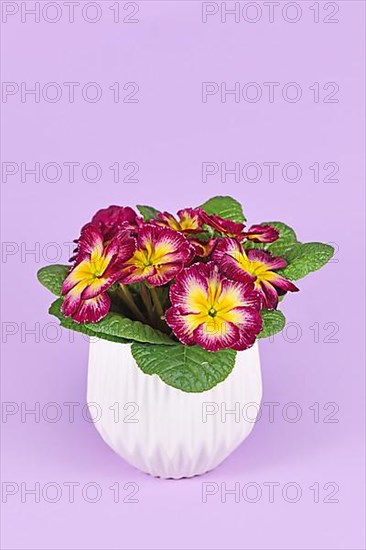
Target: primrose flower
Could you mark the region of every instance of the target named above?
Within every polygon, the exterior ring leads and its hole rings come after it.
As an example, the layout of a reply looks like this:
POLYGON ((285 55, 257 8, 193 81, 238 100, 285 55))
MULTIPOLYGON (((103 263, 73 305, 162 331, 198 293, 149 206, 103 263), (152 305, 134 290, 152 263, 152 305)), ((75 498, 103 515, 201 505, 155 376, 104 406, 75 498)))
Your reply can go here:
POLYGON ((77 323, 92 322, 97 322, 108 313, 110 306, 110 299, 106 291, 120 276, 121 267, 132 255, 135 249, 135 240, 126 231, 118 234, 105 246, 101 230, 91 223, 83 227, 79 241, 80 254, 76 263, 64 281, 62 287, 62 295, 65 297, 61 308, 64 315, 72 317, 77 323))
POLYGON ((245 225, 241 223, 237 223, 230 220, 227 220, 215 215, 210 215, 202 211, 201 216, 203 223, 211 227, 216 231, 222 235, 239 239, 239 240, 243 240, 244 236, 243 233, 245 225))
POLYGON ((223 238, 218 243, 212 255, 212 259, 219 263, 221 270, 229 277, 238 281, 252 281, 255 287, 261 294, 262 307, 268 309, 276 308, 278 303, 278 295, 281 295, 288 291, 294 292, 300 290, 291 282, 275 271, 286 267, 287 263, 285 259, 278 257, 274 257, 270 253, 263 250, 253 248, 245 251, 239 243, 235 239, 223 238))
POLYGON ((169 228, 187 235, 202 232, 202 227, 201 214, 202 210, 198 208, 194 209, 190 208, 186 208, 177 212, 178 220, 171 214, 167 212, 163 212, 158 214, 156 219, 151 221, 151 223, 161 226, 169 228))
POLYGON ((137 240, 137 247, 133 255, 126 263, 120 274, 120 283, 130 284, 145 280, 150 286, 160 286, 165 284, 175 277, 183 268, 186 265, 191 262, 195 253, 195 249, 181 233, 170 229, 156 226, 149 224, 142 224, 139 230, 137 240))
POLYGON ((209 239, 204 241, 202 241, 198 239, 190 238, 190 243, 195 247, 196 255, 202 258, 207 258, 211 253, 214 247, 217 240, 216 238, 209 239))
POLYGON ((248 232, 245 232, 244 235, 248 240, 259 243, 270 243, 275 241, 279 238, 279 234, 278 230, 271 226, 272 225, 264 224, 262 225, 254 225, 249 228, 248 232))
POLYGON ((93 217, 91 223, 99 227, 102 232, 105 242, 111 239, 116 233, 122 229, 128 229, 135 230, 138 224, 138 217, 135 211, 130 207, 121 207, 113 205, 107 208, 99 210, 93 217))
POLYGON ((172 306, 166 312, 165 319, 178 339, 184 344, 189 345, 197 344, 207 350, 213 352, 227 348, 242 350, 249 348, 254 342, 263 325, 260 313, 260 300, 252 282, 243 283, 227 279, 225 275, 221 274, 217 265, 212 262, 206 264, 197 263, 183 270, 178 276, 170 291, 170 298, 172 306))

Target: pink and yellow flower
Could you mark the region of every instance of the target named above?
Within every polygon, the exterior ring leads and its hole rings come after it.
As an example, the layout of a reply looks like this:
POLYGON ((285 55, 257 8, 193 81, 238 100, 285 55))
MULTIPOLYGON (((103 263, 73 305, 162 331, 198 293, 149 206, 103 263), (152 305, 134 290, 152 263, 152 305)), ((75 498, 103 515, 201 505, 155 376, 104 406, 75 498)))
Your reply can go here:
POLYGON ((139 230, 137 241, 137 247, 132 257, 126 262, 124 267, 121 272, 120 282, 126 284, 134 283, 145 280, 150 286, 160 286, 166 284, 176 276, 182 270, 184 266, 191 262, 195 253, 195 249, 184 236, 180 233, 167 228, 160 227, 149 224, 143 224, 139 230))
POLYGON ((230 220, 227 220, 220 217, 212 214, 210 215, 203 211, 202 210, 201 216, 203 223, 211 227, 216 231, 222 235, 239 239, 239 240, 243 240, 244 236, 243 235, 245 224, 241 223, 237 223, 230 220))
POLYGON ((201 258, 208 258, 208 257, 211 253, 214 247, 217 240, 216 238, 208 239, 203 241, 196 238, 190 238, 190 243, 194 246, 196 253, 197 256, 201 258))
POLYGON ((259 243, 270 243, 276 241, 279 237, 279 231, 272 226, 267 224, 262 225, 254 225, 249 228, 248 232, 245 232, 244 235, 248 240, 259 243))
POLYGON ((123 265, 132 255, 135 249, 135 241, 126 231, 116 234, 106 246, 101 229, 92 224, 88 224, 83 228, 79 241, 79 254, 76 263, 64 281, 62 287, 62 294, 64 298, 62 309, 63 315, 72 317, 77 323, 92 322, 97 322, 108 313, 110 306, 110 299, 106 291, 110 286, 118 280, 123 265))
POLYGON ((98 227, 99 227, 103 235, 105 241, 109 240, 118 232, 122 229, 126 229, 135 230, 138 224, 139 219, 135 211, 130 207, 123 207, 112 205, 107 208, 99 210, 92 218, 92 223, 98 227))
POLYGON ((290 291, 294 292, 299 290, 293 283, 275 271, 287 266, 286 260, 282 258, 273 256, 268 252, 253 248, 245 251, 241 245, 235 239, 223 238, 218 242, 212 255, 212 259, 219 263, 220 267, 227 276, 235 280, 244 282, 248 281, 252 281, 255 287, 261 294, 262 307, 270 309, 276 308, 278 303, 278 296, 290 291))
POLYGON ((151 221, 152 224, 170 228, 171 229, 188 235, 192 234, 196 234, 202 231, 201 209, 197 208, 196 209, 186 208, 177 212, 178 220, 171 214, 167 212, 163 212, 158 214, 156 219, 151 221))
POLYGON ((172 306, 167 310, 165 317, 168 324, 172 329, 177 338, 185 345, 192 345, 196 344, 209 351, 213 352, 227 348, 242 350, 249 348, 254 342, 263 325, 260 313, 260 300, 252 282, 240 282, 227 279, 212 261, 206 264, 197 263, 183 270, 179 275, 170 290, 170 298, 172 306))

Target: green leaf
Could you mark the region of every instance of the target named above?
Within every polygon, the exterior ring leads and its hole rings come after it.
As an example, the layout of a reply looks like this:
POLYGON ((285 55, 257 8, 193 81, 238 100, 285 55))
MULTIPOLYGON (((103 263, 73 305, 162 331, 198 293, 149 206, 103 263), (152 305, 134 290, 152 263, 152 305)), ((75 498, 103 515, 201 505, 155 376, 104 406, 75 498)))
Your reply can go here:
POLYGON ((266 338, 275 334, 282 331, 285 326, 286 322, 285 317, 281 311, 277 310, 270 310, 262 309, 261 313, 263 324, 262 330, 258 336, 258 338, 266 338))
POLYGON ((243 223, 246 219, 243 213, 242 207, 240 203, 236 200, 231 197, 227 196, 217 196, 210 199, 200 206, 207 214, 213 214, 218 216, 224 219, 231 220, 238 223, 243 223))
POLYGON ((287 254, 286 257, 288 264, 286 268, 278 271, 278 273, 291 280, 301 279, 310 273, 319 269, 325 265, 332 257, 334 253, 334 248, 327 244, 319 243, 313 242, 315 243, 308 243, 300 244, 287 254))
POLYGON ((41 284, 44 286, 54 294, 60 297, 61 293, 62 284, 68 273, 70 269, 70 266, 56 264, 43 267, 37 273, 37 277, 41 284))
POLYGON ((123 343, 135 341, 145 343, 164 344, 167 346, 171 346, 175 344, 167 335, 157 330, 146 324, 136 321, 127 318, 118 313, 109 312, 107 316, 97 323, 84 323, 82 324, 76 323, 69 317, 65 317, 61 311, 62 299, 58 299, 50 306, 49 313, 56 316, 60 321, 62 327, 85 333, 92 336, 123 343))
POLYGON ((91 337, 96 337, 107 340, 123 344, 126 343, 130 343, 130 341, 126 339, 113 336, 106 334, 96 334, 95 331, 90 329, 88 324, 80 324, 75 322, 70 318, 64 317, 60 310, 62 299, 59 299, 52 303, 49 309, 49 314, 56 316, 60 320, 60 324, 63 328, 71 330, 85 334, 91 337))
POLYGON ((209 390, 227 378, 235 364, 236 352, 229 349, 211 353, 198 346, 185 346, 177 342, 172 346, 139 344, 135 343, 131 346, 132 354, 140 369, 146 374, 151 375, 156 374, 167 384, 182 391, 195 393, 209 390))
POLYGON ((145 205, 137 205, 137 209, 139 210, 143 217, 145 222, 147 222, 156 217, 159 212, 158 210, 153 207, 145 205))

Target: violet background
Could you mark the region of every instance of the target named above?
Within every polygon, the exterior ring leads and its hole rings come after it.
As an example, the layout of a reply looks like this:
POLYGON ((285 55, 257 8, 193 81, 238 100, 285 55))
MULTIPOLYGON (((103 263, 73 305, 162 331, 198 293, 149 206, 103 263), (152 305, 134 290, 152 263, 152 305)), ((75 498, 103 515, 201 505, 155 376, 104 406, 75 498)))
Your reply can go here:
MULTIPOLYGON (((105 172, 100 183, 68 182, 64 176, 58 183, 20 181, 19 174, 3 183, 2 241, 33 245, 58 242, 64 252, 59 264, 69 257, 63 243, 71 241, 95 210, 115 203, 123 205, 150 204, 173 212, 184 206, 199 204, 212 195, 231 194, 242 202, 249 223, 278 219, 295 227, 301 241, 335 242, 339 247, 335 262, 300 282, 301 292, 286 299, 282 308, 288 320, 301 326, 302 338, 292 343, 280 335, 260 343, 263 370, 264 402, 299 403, 303 417, 296 423, 285 422, 279 413, 272 424, 265 413, 248 440, 217 469, 203 477, 179 481, 157 480, 135 470, 113 453, 77 411, 75 423, 68 423, 65 412, 60 423, 21 421, 18 414, 2 424, 2 480, 29 484, 55 482, 99 483, 104 493, 97 504, 85 502, 77 489, 74 503, 68 503, 66 489, 58 503, 21 501, 18 493, 3 504, 3 548, 10 549, 184 549, 364 549, 363 521, 364 507, 364 319, 363 312, 364 290, 362 256, 364 241, 364 121, 364 2, 358 1, 339 2, 339 24, 313 23, 310 2, 300 2, 304 17, 293 25, 278 17, 271 25, 264 16, 257 24, 221 22, 217 16, 204 25, 201 21, 201 2, 139 2, 139 24, 113 24, 106 0, 101 21, 89 25, 78 16, 75 23, 23 23, 15 16, 2 26, 2 80, 34 82, 98 81, 106 91, 101 102, 21 103, 18 95, 3 103, 3 162, 98 162, 105 172), (256 103, 211 100, 201 103, 202 81, 299 82, 304 96, 298 103, 260 101, 256 103), (265 176, 259 184, 237 183, 230 176, 226 184, 212 177, 206 185, 201 182, 201 163, 205 162, 298 162, 303 168, 303 178, 295 184, 278 179, 270 184, 265 176), (236 502, 231 494, 223 504, 219 494, 201 502, 202 482, 226 483, 228 488, 256 481, 264 492, 258 503, 236 502), (116 81, 140 83, 139 104, 113 103, 107 88, 116 81), (116 162, 136 161, 140 167, 139 184, 114 183, 108 166, 116 162), (316 161, 339 163, 339 183, 315 183, 308 167, 316 161), (315 82, 340 84, 339 103, 314 103, 308 87, 315 82), (137 482, 139 503, 114 503, 110 485, 137 482), (321 502, 315 503, 309 485, 337 482, 339 503, 322 503, 326 491, 321 490, 321 502), (320 422, 315 424, 310 407, 314 403, 336 402, 338 423, 325 423, 322 408, 320 422), (289 481, 300 484, 303 497, 296 503, 285 502, 279 490, 289 481), (324 323, 339 324, 338 343, 325 343, 324 323), (281 483, 273 504, 269 502, 264 482, 281 483), (316 343, 310 326, 317 322, 321 327, 320 342, 316 343)), ((85 402, 88 342, 79 334, 71 344, 65 330, 57 343, 21 337, 20 324, 28 328, 54 321, 46 313, 52 297, 36 280, 36 270, 48 260, 19 254, 3 258, 2 322, 19 324, 19 332, 3 343, 2 400, 20 403, 85 402)), ((287 339, 294 339, 293 327, 287 339)))

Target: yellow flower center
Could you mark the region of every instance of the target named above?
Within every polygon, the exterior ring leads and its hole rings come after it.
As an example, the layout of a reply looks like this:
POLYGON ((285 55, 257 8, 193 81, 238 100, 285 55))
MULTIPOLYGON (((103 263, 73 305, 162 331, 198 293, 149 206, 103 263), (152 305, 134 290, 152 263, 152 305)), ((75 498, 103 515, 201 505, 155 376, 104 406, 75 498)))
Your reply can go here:
POLYGON ((198 221, 197 217, 192 218, 188 215, 186 216, 182 216, 182 217, 179 223, 181 231, 188 230, 194 230, 198 228, 198 221))
POLYGON ((180 223, 173 219, 169 219, 168 222, 168 226, 172 229, 178 231, 182 230, 181 229, 180 223))
POLYGON ((108 267, 109 261, 103 254, 101 256, 98 250, 93 250, 90 261, 89 266, 89 275, 93 278, 97 278, 102 277, 107 267, 108 267))
POLYGON ((255 285, 256 287, 260 286, 260 281, 268 281, 272 280, 275 276, 274 272, 269 270, 267 266, 263 263, 257 260, 251 261, 244 252, 244 254, 238 251, 230 251, 230 256, 234 258, 238 263, 241 268, 246 272, 256 278, 255 285))
POLYGON ((72 291, 76 295, 81 293, 87 287, 98 289, 103 282, 103 276, 112 258, 105 256, 105 251, 100 248, 96 248, 92 251, 90 259, 86 259, 82 261, 74 268, 69 277, 74 281, 75 285, 72 291))
POLYGON ((186 321, 191 331, 193 331, 203 323, 207 332, 212 335, 223 334, 226 329, 228 323, 240 324, 242 321, 241 313, 236 308, 246 305, 240 294, 240 290, 235 286, 223 288, 221 283, 215 276, 208 281, 208 289, 198 284, 192 284, 187 296, 186 307, 192 313, 185 316, 186 321))
POLYGON ((141 248, 135 251, 131 259, 126 262, 127 265, 131 265, 135 267, 137 272, 146 275, 152 272, 154 267, 156 271, 161 272, 165 270, 164 266, 174 261, 174 256, 177 251, 170 242, 166 241, 156 243, 150 242, 144 242, 144 248, 141 248))

